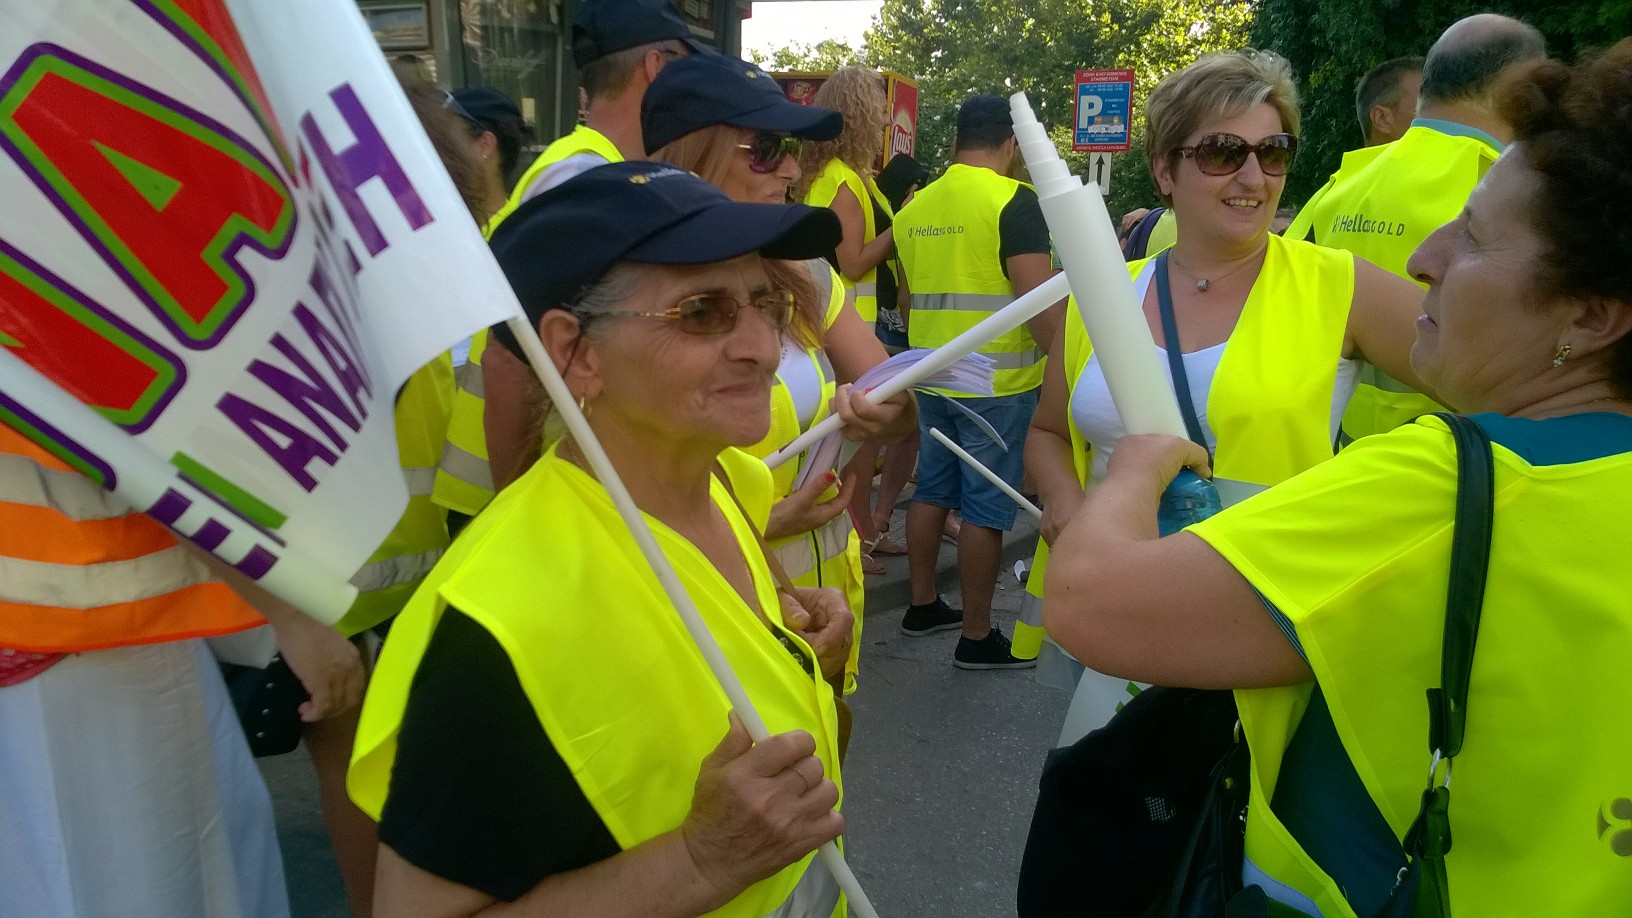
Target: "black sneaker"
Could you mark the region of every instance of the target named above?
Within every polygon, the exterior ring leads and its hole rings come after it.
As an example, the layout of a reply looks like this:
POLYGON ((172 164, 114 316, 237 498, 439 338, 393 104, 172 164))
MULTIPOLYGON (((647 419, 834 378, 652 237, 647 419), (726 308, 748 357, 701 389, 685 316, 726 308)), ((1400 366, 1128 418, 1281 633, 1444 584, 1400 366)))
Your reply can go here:
POLYGON ((1035 668, 1037 659, 1018 659, 1012 655, 1010 641, 995 626, 985 638, 977 641, 961 636, 955 651, 953 663, 955 667, 971 670, 1009 669, 1035 668))
POLYGON ((904 635, 919 636, 941 631, 961 628, 963 615, 962 610, 949 607, 939 595, 933 603, 921 605, 910 605, 904 616, 900 629, 904 635))

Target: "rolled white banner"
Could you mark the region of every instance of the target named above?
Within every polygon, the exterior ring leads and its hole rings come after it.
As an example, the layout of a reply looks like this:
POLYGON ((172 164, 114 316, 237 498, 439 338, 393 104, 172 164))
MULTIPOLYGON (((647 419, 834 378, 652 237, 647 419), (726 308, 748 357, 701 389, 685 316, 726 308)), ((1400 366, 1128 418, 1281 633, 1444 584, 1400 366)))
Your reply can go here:
MULTIPOLYGON (((1069 295, 1072 291, 1065 274, 1054 276, 958 336, 912 367, 866 394, 866 399, 876 404, 907 390, 1040 314, 1055 302, 1069 295)), ((766 464, 773 469, 791 460, 830 433, 843 427, 843 420, 834 413, 765 459, 766 464)))
POLYGON ((1022 92, 1009 97, 1015 132, 1071 291, 1076 293, 1077 307, 1103 371, 1111 397, 1127 433, 1187 435, 1174 393, 1156 351, 1101 193, 1070 174, 1022 92))

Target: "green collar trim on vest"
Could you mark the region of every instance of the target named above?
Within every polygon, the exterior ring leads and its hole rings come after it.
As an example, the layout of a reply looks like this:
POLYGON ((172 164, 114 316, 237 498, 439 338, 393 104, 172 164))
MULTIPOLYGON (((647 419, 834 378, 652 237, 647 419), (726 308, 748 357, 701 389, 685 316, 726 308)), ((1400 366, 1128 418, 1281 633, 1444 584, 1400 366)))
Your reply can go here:
POLYGON ((1632 452, 1632 418, 1611 412, 1589 412, 1541 420, 1509 417, 1494 413, 1484 413, 1472 416, 1492 440, 1514 453, 1534 467, 1575 464, 1632 452))
POLYGON ((1451 136, 1469 137, 1487 144, 1499 153, 1505 150, 1506 145, 1485 132, 1467 125, 1442 119, 1422 118, 1418 117, 1411 122, 1411 127, 1422 127, 1451 136))

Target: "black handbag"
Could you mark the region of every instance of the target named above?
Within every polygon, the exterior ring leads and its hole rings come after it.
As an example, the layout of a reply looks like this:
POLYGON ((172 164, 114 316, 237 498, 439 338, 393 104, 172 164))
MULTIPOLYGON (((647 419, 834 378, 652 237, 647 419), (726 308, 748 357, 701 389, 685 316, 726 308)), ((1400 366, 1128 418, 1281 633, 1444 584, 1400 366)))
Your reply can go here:
POLYGON ((304 729, 297 709, 311 697, 279 654, 264 669, 223 662, 219 664, 229 697, 236 712, 252 754, 257 758, 288 753, 298 746, 304 729))

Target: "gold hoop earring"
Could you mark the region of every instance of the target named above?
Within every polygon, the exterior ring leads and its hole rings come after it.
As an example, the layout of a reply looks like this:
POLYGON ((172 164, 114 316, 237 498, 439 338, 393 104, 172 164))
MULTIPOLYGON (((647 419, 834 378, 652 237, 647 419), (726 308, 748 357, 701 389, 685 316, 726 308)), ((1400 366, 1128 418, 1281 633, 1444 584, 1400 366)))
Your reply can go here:
POLYGON ((1568 358, 1572 350, 1571 345, 1567 343, 1560 346, 1553 359, 1552 364, 1556 369, 1562 367, 1568 358))
POLYGON ((580 396, 577 400, 577 405, 581 413, 587 421, 592 411, 592 407, 586 396, 580 396))

